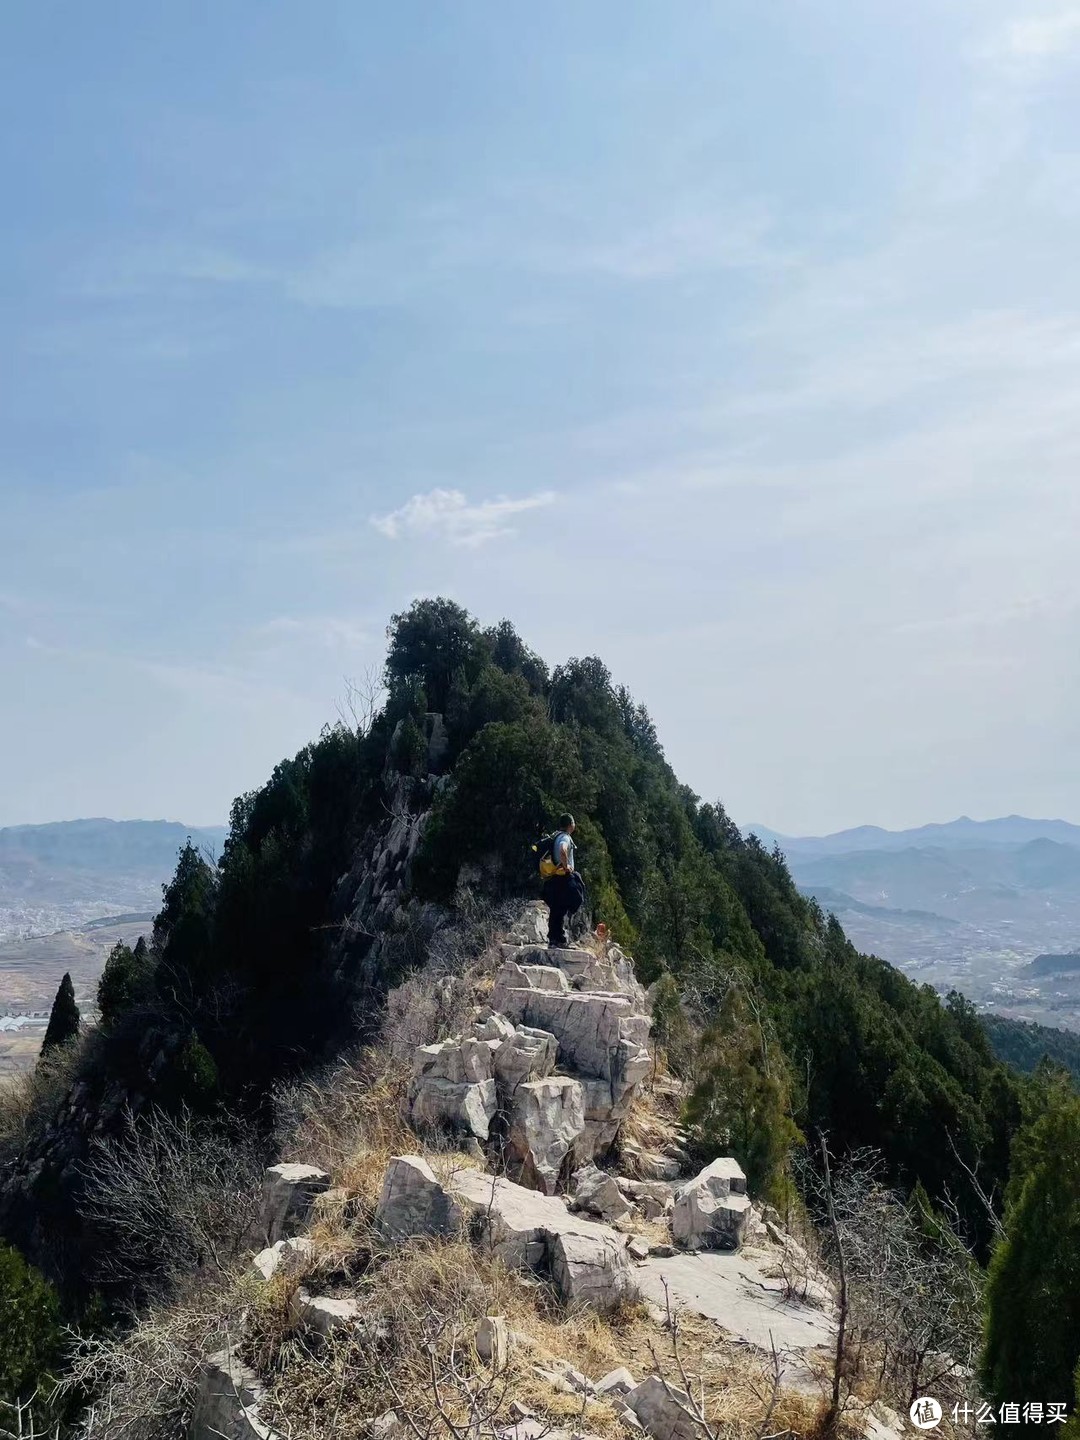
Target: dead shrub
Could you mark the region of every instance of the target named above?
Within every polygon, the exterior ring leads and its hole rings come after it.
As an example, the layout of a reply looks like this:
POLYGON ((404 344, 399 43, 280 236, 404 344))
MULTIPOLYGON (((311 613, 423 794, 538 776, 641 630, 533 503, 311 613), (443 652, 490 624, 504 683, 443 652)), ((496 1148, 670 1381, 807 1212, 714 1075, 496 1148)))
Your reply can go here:
POLYGON ((183 1286, 183 1293, 147 1309, 132 1328, 121 1334, 82 1339, 77 1348, 61 1391, 86 1404, 74 1429, 74 1440, 187 1440, 195 1398, 207 1355, 235 1344, 243 1330, 245 1312, 252 1299, 247 1287, 228 1278, 202 1276, 183 1286))
POLYGON ((97 1249, 98 1279, 132 1289, 139 1297, 164 1297, 193 1276, 208 1272, 226 1276, 249 1247, 259 1215, 264 1158, 257 1140, 236 1124, 227 1126, 221 1116, 214 1125, 185 1110, 174 1116, 155 1110, 137 1121, 130 1116, 120 1137, 95 1139, 82 1168, 86 1183, 80 1211, 103 1238, 97 1249))
POLYGON ((85 1042, 77 1040, 53 1050, 39 1059, 32 1069, 0 1077, 0 1168, 10 1162, 51 1124, 76 1078, 83 1059, 85 1042))

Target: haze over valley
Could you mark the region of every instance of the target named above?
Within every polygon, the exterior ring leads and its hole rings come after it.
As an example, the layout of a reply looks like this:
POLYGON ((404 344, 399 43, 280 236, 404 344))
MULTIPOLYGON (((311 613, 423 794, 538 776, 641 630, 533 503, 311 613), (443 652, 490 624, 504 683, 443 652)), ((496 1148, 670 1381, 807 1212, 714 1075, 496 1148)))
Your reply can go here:
POLYGON ((29 1063, 36 1054, 58 983, 65 972, 70 972, 79 1004, 91 1003, 106 956, 119 939, 131 944, 146 930, 161 901, 161 888, 173 872, 179 850, 188 837, 209 855, 218 854, 226 832, 223 827, 190 827, 174 822, 89 819, 51 824, 0 828, 0 1071, 29 1063))
POLYGON ((1080 1031, 1080 971, 1068 962, 1080 946, 1080 825, 1012 816, 983 822, 967 819, 898 832, 866 826, 821 837, 785 837, 763 826, 749 826, 767 845, 779 844, 801 891, 815 896, 825 910, 835 912, 852 940, 862 950, 875 953, 942 993, 956 987, 979 1006, 1012 1017, 1080 1031))

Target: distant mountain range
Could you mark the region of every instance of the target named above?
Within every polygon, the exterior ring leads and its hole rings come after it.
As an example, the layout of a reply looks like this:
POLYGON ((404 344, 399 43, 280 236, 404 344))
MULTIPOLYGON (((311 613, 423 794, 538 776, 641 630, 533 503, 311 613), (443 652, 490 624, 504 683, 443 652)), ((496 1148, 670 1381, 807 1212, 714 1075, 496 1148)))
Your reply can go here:
POLYGON ((172 821, 119 821, 97 818, 38 825, 21 825, 0 829, 0 938, 40 934, 114 914, 156 910, 161 900, 161 886, 173 874, 178 853, 187 839, 214 855, 219 854, 227 832, 224 827, 191 827, 172 821))
POLYGON ((747 827, 767 845, 779 845, 800 888, 837 916, 859 948, 876 953, 944 990, 954 985, 979 1002, 1023 1016, 1080 1026, 1080 991, 1059 978, 1071 968, 1053 959, 1080 951, 1080 827, 1060 819, 1039 820, 1015 815, 987 821, 959 820, 897 832, 868 825, 824 836, 791 837, 758 825, 747 827))
POLYGON ((951 822, 926 825, 912 829, 893 831, 874 826, 862 826, 817 837, 796 837, 783 835, 763 825, 749 825, 743 833, 754 833, 770 847, 777 843, 787 856, 832 855, 871 850, 893 851, 911 848, 937 847, 947 849, 961 848, 1014 847, 1041 839, 1080 847, 1080 826, 1059 819, 1041 820, 1013 815, 979 822, 965 816, 951 822))

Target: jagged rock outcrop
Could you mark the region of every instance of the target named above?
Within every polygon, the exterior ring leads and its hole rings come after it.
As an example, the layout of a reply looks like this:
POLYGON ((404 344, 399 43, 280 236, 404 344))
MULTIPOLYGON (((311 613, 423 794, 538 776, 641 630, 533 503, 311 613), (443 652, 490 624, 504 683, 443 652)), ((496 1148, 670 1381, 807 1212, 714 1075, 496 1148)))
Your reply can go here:
MULTIPOLYGON (((645 993, 634 977, 632 964, 617 946, 609 945, 601 953, 582 948, 548 949, 524 943, 504 945, 489 1005, 466 1034, 418 1049, 408 1098, 410 1120, 417 1129, 444 1128, 483 1142, 499 1139, 509 1172, 525 1183, 553 1192, 574 1168, 610 1151, 639 1087, 652 1068, 647 1046, 650 1021, 645 993)), ((537 910, 530 906, 519 933, 538 928, 537 910)))
POLYGON ((736 1161, 730 1158, 718 1158, 676 1192, 672 1220, 672 1234, 676 1243, 692 1250, 707 1248, 735 1249, 742 1243, 751 1217, 752 1207, 746 1192, 746 1178, 736 1161))
POLYGON ((483 1240, 508 1264, 517 1268, 550 1272, 564 1303, 589 1303, 600 1309, 609 1309, 636 1292, 631 1267, 625 1253, 625 1237, 605 1225, 570 1213, 562 1199, 517 1185, 505 1179, 475 1171, 457 1172, 446 1186, 457 1202, 471 1212, 483 1240))
POLYGON ((524 1183, 549 1194, 554 1194, 571 1165, 575 1149, 585 1131, 586 1119, 581 1082, 570 1077, 552 1076, 545 1079, 523 1083, 515 1089, 511 1109, 507 1149, 512 1169, 524 1183))
MULTIPOLYGON (((388 1247, 412 1240, 466 1235, 511 1266, 549 1279, 563 1305, 609 1312, 642 1293, 655 1299, 657 1255, 694 1267, 727 1257, 678 1254, 673 1246, 615 1228, 636 1214, 655 1220, 671 1214, 672 1234, 684 1251, 740 1245, 752 1214, 744 1176, 736 1162, 723 1157, 680 1186, 673 1184, 680 1151, 674 1133, 670 1154, 654 1155, 626 1142, 634 1176, 603 1170, 592 1161, 614 1139, 649 1067, 647 1001, 625 958, 612 946, 603 955, 573 948, 542 953, 557 963, 537 963, 537 947, 525 943, 505 950, 488 1007, 479 1008, 466 1033, 418 1048, 406 1104, 413 1125, 454 1130, 491 1169, 452 1166, 442 1182, 421 1155, 394 1155, 386 1168, 372 1229, 388 1247), (504 1165, 515 1178, 491 1172, 504 1165)), ((564 1362, 551 1362, 550 1384, 583 1397, 605 1396, 628 1429, 645 1430, 659 1440, 696 1440, 696 1424, 683 1410, 684 1397, 653 1376, 637 1385, 628 1370, 618 1369, 595 1384, 564 1362)), ((272 1233, 295 1229, 325 1193, 329 1177, 310 1166, 275 1166, 267 1175, 264 1216, 272 1233)), ((313 1345, 366 1321, 349 1294, 314 1295, 301 1286, 290 1297, 291 1319, 313 1345)), ((216 1420, 222 1435, 259 1435, 256 1429, 228 1428, 249 1424, 243 1379, 223 1380, 216 1356, 203 1387, 233 1405, 216 1420)), ((478 1359, 498 1372, 505 1370, 510 1345, 530 1342, 510 1332, 503 1317, 487 1316, 478 1324, 474 1338, 478 1359)), ((255 1257, 254 1268, 269 1279, 285 1266, 312 1270, 312 1255, 302 1238, 282 1238, 255 1257)), ((694 1287, 675 1276, 677 1304, 694 1287)), ((522 1411, 504 1434, 532 1422, 522 1411)))

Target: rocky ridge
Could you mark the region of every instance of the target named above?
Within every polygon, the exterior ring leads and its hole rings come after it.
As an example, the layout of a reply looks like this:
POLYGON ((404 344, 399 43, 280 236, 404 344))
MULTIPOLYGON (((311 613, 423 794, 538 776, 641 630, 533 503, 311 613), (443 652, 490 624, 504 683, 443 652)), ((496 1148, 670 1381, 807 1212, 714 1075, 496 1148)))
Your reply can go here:
MULTIPOLYGON (((609 1312, 646 1297, 657 1324, 667 1322, 658 1300, 724 1321, 724 1287, 698 1261, 726 1257, 742 1261, 735 1285, 759 1286, 770 1339, 797 1320, 802 1348, 791 1378, 806 1385, 805 1357, 832 1334, 829 1316, 767 1287, 766 1267, 750 1253, 749 1240, 786 1255, 797 1243, 751 1205, 742 1170, 731 1157, 720 1157, 694 1177, 684 1177, 687 1161, 676 1133, 660 1153, 620 1141, 620 1132, 651 1070, 649 1000, 634 976, 632 962, 614 945, 547 950, 541 944, 544 911, 536 905, 526 910, 505 943, 490 995, 463 1032, 417 1049, 405 1103, 408 1122, 422 1142, 455 1144, 473 1159, 440 1179, 422 1153, 394 1155, 387 1164, 373 1223, 374 1234, 389 1247, 466 1235, 507 1265, 549 1283, 563 1306, 609 1312), (682 1268, 673 1280, 663 1270, 674 1257, 682 1268)), ((296 1164, 275 1166, 267 1174, 263 1211, 263 1246, 251 1263, 260 1281, 311 1271, 311 1242, 304 1234, 332 1180, 324 1170, 296 1164)), ((548 1375, 553 1386, 609 1399, 629 1429, 643 1430, 660 1440, 698 1432, 685 1396, 655 1374, 638 1383, 626 1367, 593 1383, 567 1366, 548 1375)), ((190 1437, 275 1437, 259 1416, 262 1386, 233 1354, 208 1359, 190 1437)), ((293 1322, 314 1344, 364 1322, 355 1300, 313 1294, 300 1282, 291 1302, 293 1322)), ((480 1359, 495 1367, 516 1342, 501 1316, 487 1316, 473 1340, 480 1359)), ((531 1440, 527 1416, 499 1431, 497 1440, 531 1440)), ((390 1411, 376 1425, 390 1436, 404 1423, 390 1411)))

